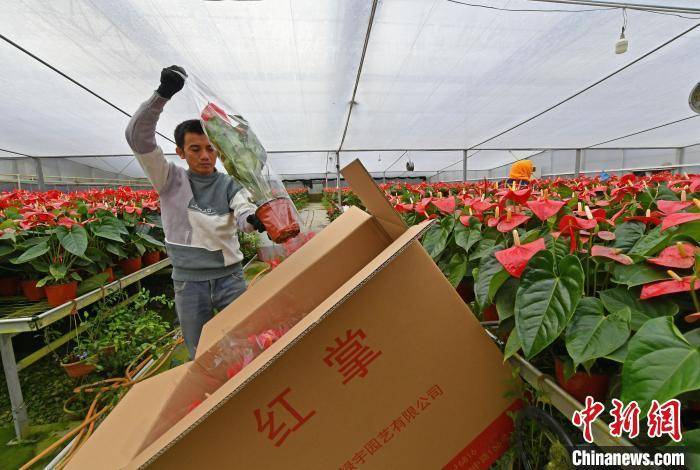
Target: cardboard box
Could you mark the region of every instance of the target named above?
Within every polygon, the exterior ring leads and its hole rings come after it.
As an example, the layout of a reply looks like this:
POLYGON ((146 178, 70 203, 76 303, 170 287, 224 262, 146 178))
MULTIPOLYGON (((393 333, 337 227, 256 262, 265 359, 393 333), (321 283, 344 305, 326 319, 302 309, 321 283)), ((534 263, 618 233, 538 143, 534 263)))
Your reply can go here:
POLYGON ((511 422, 505 413, 514 406, 505 394, 513 381, 510 368, 503 364, 502 355, 417 240, 430 222, 408 228, 357 160, 342 171, 371 214, 353 207, 205 325, 195 360, 134 386, 71 461, 69 469, 108 468, 287 468, 304 469, 349 468, 487 468, 507 447, 511 422), (233 378, 227 380, 225 354, 231 341, 288 321, 299 321, 278 341, 268 348, 233 378), (204 400, 195 409, 187 410, 198 400, 204 400))

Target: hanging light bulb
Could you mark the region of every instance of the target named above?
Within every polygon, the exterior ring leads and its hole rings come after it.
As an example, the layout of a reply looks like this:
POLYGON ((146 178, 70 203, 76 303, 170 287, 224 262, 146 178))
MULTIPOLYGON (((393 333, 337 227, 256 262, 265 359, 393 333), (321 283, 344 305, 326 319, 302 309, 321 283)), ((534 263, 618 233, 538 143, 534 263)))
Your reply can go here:
POLYGON ((626 9, 623 8, 623 25, 621 31, 620 39, 616 42, 615 47, 615 54, 621 54, 625 53, 628 49, 629 44, 628 40, 625 36, 625 32, 627 24, 627 18, 626 9))

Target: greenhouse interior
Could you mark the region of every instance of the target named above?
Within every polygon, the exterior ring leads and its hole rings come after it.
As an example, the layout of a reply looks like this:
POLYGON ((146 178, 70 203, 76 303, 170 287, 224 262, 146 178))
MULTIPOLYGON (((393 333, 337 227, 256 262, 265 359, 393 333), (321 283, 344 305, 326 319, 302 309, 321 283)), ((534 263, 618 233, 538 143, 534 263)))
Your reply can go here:
POLYGON ((700 468, 700 207, 700 1, 677 0, 0 0, 0 347, 5 385, 0 391, 0 469, 172 468, 509 469, 630 468, 700 468))

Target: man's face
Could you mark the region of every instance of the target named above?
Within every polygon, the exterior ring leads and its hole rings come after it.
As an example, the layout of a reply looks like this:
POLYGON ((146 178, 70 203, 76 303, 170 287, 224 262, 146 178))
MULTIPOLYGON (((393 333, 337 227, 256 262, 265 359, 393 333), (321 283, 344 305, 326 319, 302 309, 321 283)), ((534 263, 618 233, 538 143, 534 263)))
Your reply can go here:
POLYGON ((214 173, 217 154, 216 150, 209 141, 206 135, 189 132, 184 135, 184 148, 177 147, 176 151, 180 158, 186 160, 189 168, 194 174, 207 175, 214 173))

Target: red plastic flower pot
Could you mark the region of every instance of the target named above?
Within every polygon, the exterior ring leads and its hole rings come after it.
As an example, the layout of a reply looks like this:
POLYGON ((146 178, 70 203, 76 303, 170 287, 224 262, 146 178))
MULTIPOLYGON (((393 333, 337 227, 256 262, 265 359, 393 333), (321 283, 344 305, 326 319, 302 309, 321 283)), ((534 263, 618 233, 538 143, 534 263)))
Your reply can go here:
POLYGON ((62 368, 64 369, 69 377, 76 378, 84 376, 94 372, 96 369, 96 365, 89 362, 85 359, 84 359, 73 362, 67 363, 61 363, 62 368))
POLYGON ((271 240, 276 243, 282 243, 289 239, 299 235, 300 229, 293 203, 289 198, 276 198, 264 204, 257 209, 256 214, 257 218, 263 223, 271 240))
POLYGON ((16 295, 19 286, 18 282, 19 282, 17 278, 13 277, 0 277, 0 296, 12 296, 16 295))
POLYGON ((583 404, 587 396, 592 396, 597 401, 604 401, 609 387, 610 377, 605 375, 593 374, 588 374, 584 372, 576 372, 568 381, 564 379, 564 366, 560 358, 555 358, 555 373, 558 384, 567 392, 583 404))
POLYGON ((149 252, 144 254, 142 257, 143 264, 144 266, 148 266, 154 264, 160 260, 160 252, 158 251, 152 251, 154 252, 149 252))
POLYGON ((119 266, 122 270, 125 275, 128 275, 134 273, 142 268, 142 261, 141 257, 137 257, 139 258, 134 258, 122 260, 118 261, 119 266))
POLYGON ((107 274, 108 276, 106 281, 109 283, 110 283, 116 280, 116 278, 113 272, 113 271, 112 267, 108 267, 101 273, 103 274, 107 274))
POLYGON ((46 297, 45 287, 37 287, 36 285, 38 281, 36 280, 22 280, 21 285, 22 291, 25 297, 31 301, 38 301, 46 297))
POLYGON ((61 305, 67 302, 67 301, 75 299, 77 295, 77 288, 78 284, 76 280, 69 283, 45 286, 45 290, 48 304, 53 307, 61 305))

